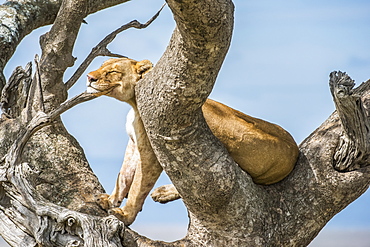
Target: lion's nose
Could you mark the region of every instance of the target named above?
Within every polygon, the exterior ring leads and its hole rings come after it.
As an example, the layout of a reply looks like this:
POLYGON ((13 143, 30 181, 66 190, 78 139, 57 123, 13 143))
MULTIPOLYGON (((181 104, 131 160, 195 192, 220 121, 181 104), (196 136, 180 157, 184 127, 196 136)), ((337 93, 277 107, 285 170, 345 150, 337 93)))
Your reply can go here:
POLYGON ((88 74, 87 77, 87 79, 89 83, 96 82, 98 79, 93 76, 88 74))

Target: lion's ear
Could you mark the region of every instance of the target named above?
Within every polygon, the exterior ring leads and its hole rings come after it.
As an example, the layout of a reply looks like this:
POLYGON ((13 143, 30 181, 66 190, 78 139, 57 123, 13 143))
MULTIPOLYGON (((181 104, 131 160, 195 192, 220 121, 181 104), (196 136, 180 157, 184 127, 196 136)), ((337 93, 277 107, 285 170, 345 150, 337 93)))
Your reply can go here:
POLYGON ((142 75, 146 73, 151 70, 153 66, 151 62, 148 60, 143 60, 138 62, 137 62, 135 66, 136 68, 137 73, 142 75))

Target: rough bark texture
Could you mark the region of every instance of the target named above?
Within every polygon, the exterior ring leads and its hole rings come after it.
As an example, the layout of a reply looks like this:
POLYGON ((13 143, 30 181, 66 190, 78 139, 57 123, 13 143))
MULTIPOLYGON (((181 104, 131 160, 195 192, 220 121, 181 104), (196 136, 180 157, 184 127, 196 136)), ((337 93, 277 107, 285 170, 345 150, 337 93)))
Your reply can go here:
POLYGON ((51 31, 42 38, 42 55, 40 61, 35 59, 36 69, 33 79, 29 66, 25 69, 17 68, 6 86, 0 83, 2 115, 0 122, 0 234, 13 246, 303 246, 308 245, 329 220, 350 203, 367 190, 370 180, 368 164, 370 81, 354 90, 352 80, 344 73, 332 73, 330 83, 337 110, 300 145, 300 155, 294 170, 286 179, 274 185, 264 186, 254 184, 248 174, 242 171, 229 156, 225 148, 212 134, 205 122, 200 108, 210 93, 230 43, 233 25, 233 3, 229 0, 167 0, 168 4, 174 14, 177 25, 167 50, 157 65, 136 88, 138 105, 147 132, 160 163, 180 193, 189 211, 190 224, 187 236, 182 240, 172 243, 150 240, 133 232, 112 216, 108 216, 94 203, 94 195, 102 193, 102 188, 89 166, 81 148, 75 139, 68 134, 58 116, 63 112, 77 103, 91 99, 82 95, 62 104, 66 97, 69 86, 63 83, 62 76, 67 67, 73 65, 72 49, 81 22, 87 14, 124 1, 12 1, 3 6, 0 12, 9 23, 0 27, 2 54, 0 69, 7 62, 20 40, 33 29, 55 21, 51 31))

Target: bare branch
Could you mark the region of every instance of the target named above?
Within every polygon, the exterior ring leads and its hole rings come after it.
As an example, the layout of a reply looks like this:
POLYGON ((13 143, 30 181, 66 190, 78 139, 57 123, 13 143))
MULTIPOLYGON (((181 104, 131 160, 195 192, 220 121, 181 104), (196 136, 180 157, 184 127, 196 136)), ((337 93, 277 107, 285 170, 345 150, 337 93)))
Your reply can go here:
POLYGON ((50 111, 53 107, 57 107, 60 103, 65 101, 67 97, 67 92, 64 86, 63 80, 63 76, 66 69, 74 65, 75 59, 72 55, 72 53, 76 38, 83 20, 86 17, 89 1, 85 0, 71 1, 73 0, 63 0, 62 4, 52 27, 49 32, 40 37, 40 43, 42 50, 42 55, 40 61, 40 67, 42 84, 45 97, 45 105, 46 111, 50 111))
MULTIPOLYGON (((233 5, 231 1, 204 1, 180 1, 172 0, 167 2, 174 15, 177 27, 165 52, 152 72, 134 87, 139 111, 152 146, 159 161, 181 195, 189 210, 205 218, 210 217, 214 213, 221 214, 219 209, 230 202, 231 195, 239 193, 234 191, 238 188, 236 179, 237 167, 233 162, 224 148, 212 134, 205 122, 200 109, 212 89, 217 75, 230 44, 233 24, 233 5), (223 181, 221 185, 214 192, 209 185, 210 180, 215 181, 223 181), (183 156, 182 152, 191 153, 186 159, 176 160, 175 157, 183 156), (199 201, 203 201, 201 208, 199 201), (195 178, 190 181, 186 178, 195 178), (180 142, 178 136, 182 137, 180 142)), ((253 193, 251 188, 248 192, 253 193)))
POLYGON ((122 26, 114 31, 108 35, 96 46, 95 46, 87 57, 75 72, 72 76, 65 84, 68 90, 73 86, 85 71, 90 64, 96 57, 100 56, 121 57, 125 57, 125 56, 117 54, 112 53, 107 47, 115 38, 118 34, 130 28, 143 29, 149 26, 159 15, 162 10, 166 4, 164 4, 156 14, 149 20, 144 24, 142 24, 136 20, 134 20, 122 26))
POLYGON ((84 92, 80 94, 62 104, 61 105, 60 107, 56 109, 49 113, 50 117, 50 118, 54 119, 69 109, 77 105, 78 104, 91 100, 97 97, 98 96, 84 92))

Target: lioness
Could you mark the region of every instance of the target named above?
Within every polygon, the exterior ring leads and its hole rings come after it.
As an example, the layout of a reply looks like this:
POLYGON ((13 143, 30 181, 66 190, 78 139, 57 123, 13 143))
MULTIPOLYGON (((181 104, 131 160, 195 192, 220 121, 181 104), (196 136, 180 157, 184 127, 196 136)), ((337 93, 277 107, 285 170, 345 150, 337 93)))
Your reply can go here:
MULTIPOLYGON (((100 196, 99 202, 101 206, 115 215, 127 225, 132 223, 141 209, 145 199, 157 180, 162 170, 153 151, 137 109, 135 94, 135 85, 146 73, 152 69, 152 64, 149 60, 137 61, 126 58, 108 59, 99 69, 88 74, 87 92, 96 95, 106 95, 128 103, 133 107, 128 115, 126 127, 130 137, 122 167, 117 180, 115 189, 110 196, 105 194, 100 196), (122 208, 118 208, 127 194, 128 194, 127 204, 122 208)), ((289 133, 277 125, 249 116, 213 100, 207 99, 202 108, 205 119, 213 133, 224 145, 237 164, 252 177, 255 183, 265 185, 273 184, 283 179, 293 170, 298 154, 298 148, 294 140, 289 133)))

